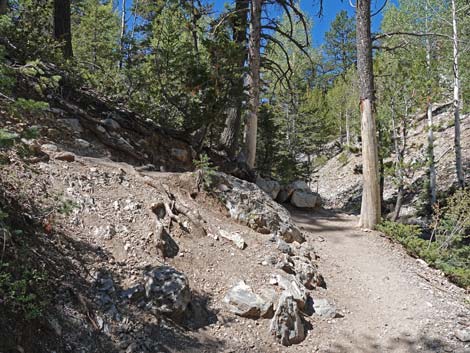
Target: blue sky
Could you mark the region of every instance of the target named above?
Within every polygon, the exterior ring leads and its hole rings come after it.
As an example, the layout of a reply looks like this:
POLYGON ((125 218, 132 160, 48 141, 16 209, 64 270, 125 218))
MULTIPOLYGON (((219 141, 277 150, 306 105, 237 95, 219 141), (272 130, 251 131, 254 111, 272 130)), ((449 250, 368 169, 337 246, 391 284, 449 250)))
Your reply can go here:
MULTIPOLYGON (((324 34, 329 28, 337 13, 344 9, 352 16, 354 16, 354 8, 350 7, 349 0, 340 1, 342 0, 323 0, 324 4, 323 9, 323 17, 318 19, 317 15, 319 8, 317 4, 318 0, 300 0, 300 6, 303 11, 311 16, 314 24, 312 32, 313 45, 318 46, 323 43, 324 34)), ((380 23, 382 19, 382 14, 373 17, 373 31, 377 31, 380 27, 380 23)), ((214 0, 215 4, 214 9, 218 11, 222 10, 227 0, 214 0)), ((380 8, 385 0, 372 0, 372 7, 377 9, 380 8)), ((393 4, 397 2, 397 0, 392 0, 393 4)))

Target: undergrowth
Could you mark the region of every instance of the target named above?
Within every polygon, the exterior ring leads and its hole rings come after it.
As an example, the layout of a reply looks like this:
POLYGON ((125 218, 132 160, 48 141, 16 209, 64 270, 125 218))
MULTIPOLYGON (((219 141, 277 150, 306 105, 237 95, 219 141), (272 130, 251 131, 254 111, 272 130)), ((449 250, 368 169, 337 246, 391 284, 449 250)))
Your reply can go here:
POLYGON ((407 225, 395 222, 387 221, 382 222, 377 228, 380 231, 401 243, 407 250, 411 254, 424 260, 432 266, 443 271, 448 276, 450 280, 462 287, 466 288, 470 288, 470 189, 460 190, 446 200, 446 205, 441 208, 438 204, 434 208, 434 215, 431 235, 428 240, 421 238, 422 230, 419 226, 413 225, 407 225))

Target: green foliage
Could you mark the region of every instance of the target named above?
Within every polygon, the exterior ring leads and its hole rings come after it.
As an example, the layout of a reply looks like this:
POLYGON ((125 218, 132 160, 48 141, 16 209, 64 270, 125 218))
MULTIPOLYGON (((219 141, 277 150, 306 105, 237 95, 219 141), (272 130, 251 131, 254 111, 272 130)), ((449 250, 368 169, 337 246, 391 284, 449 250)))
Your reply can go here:
POLYGON ((19 268, 8 263, 0 263, 0 296, 3 306, 8 307, 14 312, 21 312, 27 320, 31 320, 36 319, 42 316, 47 300, 40 295, 44 289, 47 280, 47 276, 45 272, 29 269, 24 266, 19 268))
POLYGON ((418 226, 408 225, 387 221, 385 221, 377 227, 378 230, 397 240, 413 255, 421 258, 433 266, 441 270, 455 282, 463 287, 470 287, 470 281, 470 189, 459 190, 447 200, 447 206, 440 208, 436 206, 435 211, 432 236, 429 240, 425 240, 421 236, 422 231, 418 226))
POLYGON ((347 11, 341 10, 336 16, 332 23, 329 31, 325 33, 325 38, 324 51, 327 57, 327 63, 332 69, 334 74, 339 75, 344 75, 349 68, 353 65, 356 59, 356 39, 355 22, 354 17, 349 17, 347 11))
POLYGON ((206 190, 210 190, 213 183, 216 172, 219 167, 215 166, 214 167, 207 154, 201 154, 198 159, 192 160, 197 170, 198 176, 201 179, 198 183, 202 182, 206 190))
MULTIPOLYGON (((49 104, 46 102, 34 100, 30 99, 19 98, 9 105, 9 109, 12 114, 18 117, 21 117, 26 114, 41 114, 49 108, 49 104)), ((29 132, 34 134, 34 130, 29 132)))
POLYGON ((18 138, 18 135, 7 131, 3 129, 0 129, 0 148, 11 147, 16 139, 18 138))
POLYGON ((341 165, 341 166, 345 166, 349 161, 349 156, 350 156, 348 151, 344 151, 338 156, 338 160, 341 165))
POLYGON ((59 213, 67 216, 71 214, 74 210, 78 208, 79 206, 77 203, 72 200, 67 199, 63 198, 60 198, 58 203, 57 210, 59 213))
POLYGON ((103 92, 114 95, 120 93, 123 88, 123 84, 121 75, 119 71, 118 63, 121 56, 119 38, 120 33, 119 16, 118 12, 113 8, 113 1, 87 0, 78 3, 74 10, 77 16, 73 17, 72 30, 73 34, 72 39, 73 48, 75 59, 78 64, 79 72, 88 83, 92 86, 103 92))
POLYGON ((40 6, 35 0, 13 0, 9 2, 12 10, 8 19, 1 20, 0 24, 3 28, 2 32, 15 48, 15 55, 20 62, 24 62, 40 58, 45 61, 50 62, 59 62, 61 58, 60 49, 60 45, 54 40, 52 35, 53 31, 52 10, 53 1, 42 2, 40 6))

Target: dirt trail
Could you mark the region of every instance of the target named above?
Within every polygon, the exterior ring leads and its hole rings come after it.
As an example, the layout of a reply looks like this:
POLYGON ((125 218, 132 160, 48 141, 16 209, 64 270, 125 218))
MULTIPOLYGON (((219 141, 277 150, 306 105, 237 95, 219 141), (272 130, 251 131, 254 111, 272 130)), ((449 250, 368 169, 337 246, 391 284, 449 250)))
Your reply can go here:
POLYGON ((470 312, 465 303, 463 290, 449 283, 439 272, 429 268, 423 263, 407 255, 401 246, 394 244, 376 232, 364 232, 356 227, 358 220, 355 216, 323 212, 313 214, 305 212, 294 211, 292 215, 295 220, 305 231, 309 232, 309 241, 313 241, 317 252, 320 257, 319 266, 327 282, 326 297, 334 302, 338 310, 345 317, 321 322, 314 330, 317 344, 315 348, 317 352, 407 352, 470 352, 470 344, 465 344, 457 340, 454 335, 456 330, 470 324, 470 312))

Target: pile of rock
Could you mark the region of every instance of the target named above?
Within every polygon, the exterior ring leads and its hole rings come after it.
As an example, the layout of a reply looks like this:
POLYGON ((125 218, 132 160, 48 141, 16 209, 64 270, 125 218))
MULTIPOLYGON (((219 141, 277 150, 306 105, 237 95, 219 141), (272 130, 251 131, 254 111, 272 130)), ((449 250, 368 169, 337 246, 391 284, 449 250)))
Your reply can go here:
POLYGON ((323 300, 311 300, 309 296, 309 290, 313 290, 318 286, 324 287, 323 277, 318 273, 318 268, 314 262, 315 258, 310 247, 305 244, 287 244, 278 238, 277 250, 281 253, 279 257, 273 257, 273 261, 266 261, 265 265, 273 265, 277 274, 272 276, 269 284, 277 287, 260 287, 256 291, 242 280, 228 291, 224 299, 228 310, 236 315, 252 319, 272 319, 268 330, 273 337, 283 345, 288 346, 302 342, 306 336, 306 326, 303 317, 317 311, 317 315, 332 317, 331 312, 335 313, 335 308, 323 300))
POLYGON ((319 194, 312 191, 305 181, 295 181, 285 186, 281 186, 278 181, 262 178, 259 175, 255 183, 273 199, 280 203, 289 203, 294 206, 300 208, 306 208, 313 209, 321 206, 321 198, 319 194))

